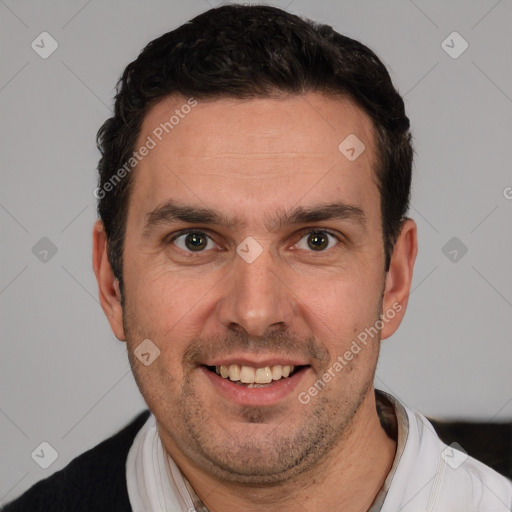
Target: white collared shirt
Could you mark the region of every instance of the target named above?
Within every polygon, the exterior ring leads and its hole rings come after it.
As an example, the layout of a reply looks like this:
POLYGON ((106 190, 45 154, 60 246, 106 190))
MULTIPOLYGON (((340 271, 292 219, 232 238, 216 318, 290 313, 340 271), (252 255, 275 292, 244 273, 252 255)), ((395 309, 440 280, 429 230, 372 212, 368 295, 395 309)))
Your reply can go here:
MULTIPOLYGON (((398 442, 394 462, 382 488, 368 512, 512 512, 512 482, 487 466, 462 452, 444 444, 439 438, 430 422, 422 415, 409 409, 396 398, 380 390, 376 390, 376 398, 381 414, 381 421, 388 434, 398 442), (394 417, 390 425, 386 425, 381 412, 385 411, 388 418, 394 417)), ((152 413, 133 441, 126 462, 126 476, 129 499, 134 512, 203 512, 207 510, 170 456, 165 451, 159 436, 155 417, 152 413)))

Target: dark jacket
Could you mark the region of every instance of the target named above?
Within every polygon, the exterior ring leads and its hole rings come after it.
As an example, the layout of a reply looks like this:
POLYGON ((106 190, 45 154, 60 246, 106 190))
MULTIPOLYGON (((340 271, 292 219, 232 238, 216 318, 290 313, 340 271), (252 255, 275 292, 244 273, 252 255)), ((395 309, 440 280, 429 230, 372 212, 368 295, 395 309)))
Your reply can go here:
POLYGON ((129 450, 137 433, 149 417, 150 411, 146 410, 141 413, 129 424, 116 434, 75 458, 63 469, 36 483, 22 495, 2 508, 2 512, 132 512, 127 491, 125 464, 129 450))

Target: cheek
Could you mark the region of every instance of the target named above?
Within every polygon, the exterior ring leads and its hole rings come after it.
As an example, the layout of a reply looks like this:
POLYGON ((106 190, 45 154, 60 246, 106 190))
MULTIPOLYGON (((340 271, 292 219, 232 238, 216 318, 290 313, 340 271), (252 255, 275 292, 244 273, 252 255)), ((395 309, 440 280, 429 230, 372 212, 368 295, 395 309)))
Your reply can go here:
POLYGON ((127 291, 130 295, 139 320, 147 328, 156 328, 160 330, 168 330, 175 326, 178 330, 184 325, 190 328, 190 319, 199 313, 207 301, 207 294, 214 284, 207 279, 195 279, 185 276, 181 276, 178 272, 156 267, 151 269, 145 268, 135 269, 132 273, 131 286, 127 291))
POLYGON ((349 271, 345 274, 328 279, 317 280, 313 279, 298 285, 295 292, 299 302, 302 306, 302 313, 309 323, 314 325, 313 332, 317 333, 320 339, 331 339, 336 336, 343 340, 348 336, 357 335, 360 330, 375 323, 380 311, 381 288, 377 278, 371 279, 364 275, 359 276, 353 271, 349 271))
POLYGON ((207 279, 195 280, 178 276, 173 272, 154 269, 144 274, 138 273, 138 280, 132 279, 126 290, 127 301, 126 306, 127 339, 130 349, 134 350, 143 339, 150 339, 160 350, 158 362, 162 372, 169 371, 175 376, 183 374, 182 361, 183 355, 191 340, 199 336, 208 317, 214 308, 212 289, 216 281, 212 283, 207 279))

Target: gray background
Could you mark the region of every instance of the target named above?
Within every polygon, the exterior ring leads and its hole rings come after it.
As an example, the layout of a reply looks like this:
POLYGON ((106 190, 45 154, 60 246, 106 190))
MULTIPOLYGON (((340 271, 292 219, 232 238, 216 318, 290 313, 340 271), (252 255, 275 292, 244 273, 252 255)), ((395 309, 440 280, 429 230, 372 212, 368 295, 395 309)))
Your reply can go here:
MULTIPOLYGON (((0 295, 2 338, 0 416, 1 447, 0 500, 10 501, 36 481, 65 466, 71 459, 116 431, 145 406, 132 377, 123 344, 115 339, 99 306, 91 261, 91 229, 95 219, 96 131, 110 113, 114 85, 122 71, 146 43, 220 1, 112 1, 36 2, 0 0, 0 114, 1 168, 0 209, 2 252, 0 295), (43 30, 49 32, 60 46, 48 59, 42 59, 30 46, 43 30), (45 440, 58 451, 58 459, 47 469, 39 468, 30 455, 45 440), (45 236, 58 250, 41 262, 32 249, 45 236)), ((373 48, 390 70, 394 83, 405 99, 415 139, 416 157, 411 216, 418 222, 420 245, 409 309, 399 333, 383 343, 375 384, 426 415, 500 421, 512 419, 511 344, 510 323, 512 308, 512 199, 512 165, 510 154, 512 139, 512 4, 509 0, 455 1, 325 1, 283 0, 273 4, 328 24, 373 48), (470 44, 459 58, 451 58, 440 44, 455 30, 470 44), (457 245, 442 249, 453 236, 457 245), (462 258, 462 243, 469 250, 462 258)), ((460 41, 447 39, 454 52, 461 48, 460 41)))

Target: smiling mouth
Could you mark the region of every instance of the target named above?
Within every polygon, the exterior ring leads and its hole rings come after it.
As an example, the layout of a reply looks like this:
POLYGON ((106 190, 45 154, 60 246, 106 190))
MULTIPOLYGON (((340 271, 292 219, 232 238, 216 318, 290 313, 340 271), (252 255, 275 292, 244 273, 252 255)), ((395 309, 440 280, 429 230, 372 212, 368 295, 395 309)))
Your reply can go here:
POLYGON ((241 386, 250 387, 263 387, 268 386, 276 382, 290 377, 307 366, 278 365, 255 368, 250 366, 235 364, 230 365, 212 366, 204 366, 210 371, 225 379, 241 386))

